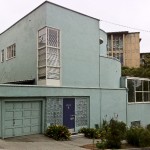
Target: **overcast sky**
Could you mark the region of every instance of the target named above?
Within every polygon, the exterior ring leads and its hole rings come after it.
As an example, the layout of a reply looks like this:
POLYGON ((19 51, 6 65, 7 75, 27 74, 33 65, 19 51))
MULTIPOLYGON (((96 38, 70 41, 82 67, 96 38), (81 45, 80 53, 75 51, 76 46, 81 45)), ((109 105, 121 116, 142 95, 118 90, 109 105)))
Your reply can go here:
MULTIPOLYGON (((141 46, 141 52, 150 52, 150 0, 51 0, 51 2, 55 3, 60 5, 74 10, 91 16, 99 19, 104 21, 100 21, 100 28, 107 32, 116 31, 140 32, 140 36, 142 40, 140 44, 141 46), (107 22, 110 22, 134 28, 143 30, 145 31, 138 30, 134 30, 130 28, 127 28, 119 26, 109 23, 107 22)), ((24 16, 35 8, 43 2, 46 0, 0 0, 0 33, 9 27, 24 16)))

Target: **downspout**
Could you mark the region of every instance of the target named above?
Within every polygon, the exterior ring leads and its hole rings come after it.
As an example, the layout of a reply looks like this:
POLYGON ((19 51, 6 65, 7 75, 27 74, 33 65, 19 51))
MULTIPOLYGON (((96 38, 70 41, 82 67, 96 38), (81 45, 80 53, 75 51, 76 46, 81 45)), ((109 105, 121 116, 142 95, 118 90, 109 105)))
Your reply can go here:
MULTIPOLYGON (((100 125, 101 128, 101 123, 102 115, 101 117, 102 108, 101 103, 102 105, 102 97, 101 84, 100 80, 101 81, 100 75, 101 71, 100 60, 100 53, 101 47, 99 43, 99 88, 100 102, 100 123, 99 121, 100 125)), ((99 31, 99 39, 101 35, 101 30, 100 26, 101 22, 99 25, 100 30, 99 31)), ((100 19, 100 21, 101 21, 101 20, 100 19)))
POLYGON ((126 126, 128 122, 128 94, 127 81, 127 77, 125 80, 126 95, 126 126))

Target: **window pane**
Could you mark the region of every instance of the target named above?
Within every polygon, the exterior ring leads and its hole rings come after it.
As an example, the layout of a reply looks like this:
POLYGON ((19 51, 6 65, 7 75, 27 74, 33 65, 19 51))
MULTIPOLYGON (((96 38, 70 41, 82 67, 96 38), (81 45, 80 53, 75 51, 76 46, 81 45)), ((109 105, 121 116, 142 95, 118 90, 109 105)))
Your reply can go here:
POLYGON ((142 102, 143 101, 142 98, 142 92, 136 92, 136 102, 142 102))
POLYGON ((134 89, 134 80, 130 79, 127 80, 128 94, 128 102, 135 102, 135 98, 134 93, 135 92, 134 89))
POLYGON ((144 100, 145 102, 149 101, 148 96, 148 92, 144 92, 144 100))
POLYGON ((47 79, 52 79, 59 80, 60 78, 60 68, 51 67, 47 67, 47 79))
POLYGON ((46 28, 44 28, 40 30, 38 34, 38 48, 40 48, 46 46, 46 28))
POLYGON ((143 81, 143 91, 148 91, 148 81, 143 81))
POLYGON ((142 91, 142 81, 140 80, 135 80, 135 83, 136 91, 142 91))

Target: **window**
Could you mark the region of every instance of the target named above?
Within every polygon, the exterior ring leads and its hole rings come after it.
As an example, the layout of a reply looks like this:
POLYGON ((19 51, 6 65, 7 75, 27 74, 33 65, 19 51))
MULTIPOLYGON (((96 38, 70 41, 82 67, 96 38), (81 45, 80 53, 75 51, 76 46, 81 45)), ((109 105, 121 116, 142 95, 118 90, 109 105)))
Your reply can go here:
POLYGON ((60 31, 57 29, 52 28, 48 27, 46 27, 39 30, 38 35, 38 78, 41 79, 49 79, 60 80, 60 31))
POLYGON ((8 47, 7 48, 7 60, 14 58, 16 55, 16 44, 14 44, 8 47))
POLYGON ((4 50, 1 50, 1 62, 4 62, 4 50))
POLYGON ((150 81, 148 80, 132 79, 127 79, 128 95, 128 102, 150 102, 150 88, 149 90, 150 85, 150 81))

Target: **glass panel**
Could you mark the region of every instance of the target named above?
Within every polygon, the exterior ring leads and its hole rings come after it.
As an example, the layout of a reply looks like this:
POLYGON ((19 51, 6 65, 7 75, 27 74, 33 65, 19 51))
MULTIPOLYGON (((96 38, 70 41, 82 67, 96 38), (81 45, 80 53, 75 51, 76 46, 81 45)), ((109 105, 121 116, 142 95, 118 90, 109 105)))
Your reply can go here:
POLYGON ((142 98, 142 92, 136 92, 136 102, 142 102, 143 101, 142 98))
POLYGON ((135 83, 136 91, 143 91, 142 88, 142 81, 140 80, 135 80, 135 83))
POLYGON ((44 28, 40 30, 38 34, 38 48, 40 48, 46 46, 46 28, 44 28))
POLYGON ((38 56, 38 66, 46 66, 46 48, 42 48, 44 49, 39 49, 39 50, 38 53, 39 51, 38 56))
POLYGON ((47 115, 46 116, 46 122, 50 124, 51 125, 57 124, 58 125, 63 125, 63 100, 59 98, 51 98, 47 100, 46 111, 47 115))
POLYGON ((134 93, 135 92, 134 87, 134 80, 130 79, 127 79, 128 95, 128 102, 135 102, 135 98, 134 93))
POLYGON ((47 67, 47 79, 52 79, 59 80, 60 78, 60 68, 51 67, 47 67))
POLYGON ((79 126, 87 126, 88 124, 88 102, 87 98, 76 98, 76 124, 77 128, 79 126))
POLYGON ((148 96, 148 92, 144 92, 144 102, 145 102, 149 101, 148 96))
POLYGON ((61 66, 60 65, 60 50, 56 48, 48 48, 47 51, 47 65, 57 67, 61 66))
POLYGON ((148 81, 143 81, 143 91, 148 91, 148 81))
POLYGON ((41 67, 43 68, 38 68, 38 73, 39 79, 45 79, 46 77, 46 67, 41 67))
POLYGON ((47 36, 48 42, 47 40, 48 43, 47 44, 48 46, 57 47, 57 49, 60 45, 59 42, 60 44, 59 37, 59 30, 50 28, 48 28, 47 32, 48 30, 47 34, 48 38, 47 36))

